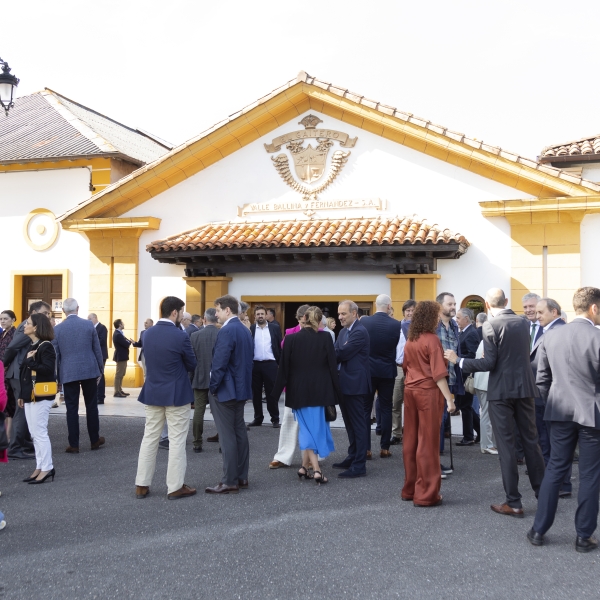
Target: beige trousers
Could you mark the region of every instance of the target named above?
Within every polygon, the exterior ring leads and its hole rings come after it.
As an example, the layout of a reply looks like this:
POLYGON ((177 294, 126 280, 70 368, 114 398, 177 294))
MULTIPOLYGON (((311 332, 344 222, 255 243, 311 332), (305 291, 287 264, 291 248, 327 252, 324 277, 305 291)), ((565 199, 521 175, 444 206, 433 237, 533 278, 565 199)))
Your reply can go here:
POLYGON ((116 361, 116 367, 114 383, 114 393, 122 393, 122 381, 126 373, 127 367, 127 361, 116 361))
POLYGON ((139 486, 150 486, 155 470, 156 458, 160 436, 165 420, 167 421, 169 430, 169 442, 167 475, 166 480, 169 494, 183 487, 186 470, 186 442, 190 420, 190 411, 189 404, 180 407, 166 406, 145 406, 146 414, 146 421, 144 435, 140 449, 136 479, 135 483, 139 486))
POLYGON ((402 368, 398 367, 397 375, 394 386, 393 395, 392 418, 392 436, 402 439, 403 436, 402 431, 402 412, 404 397, 404 373, 402 368))

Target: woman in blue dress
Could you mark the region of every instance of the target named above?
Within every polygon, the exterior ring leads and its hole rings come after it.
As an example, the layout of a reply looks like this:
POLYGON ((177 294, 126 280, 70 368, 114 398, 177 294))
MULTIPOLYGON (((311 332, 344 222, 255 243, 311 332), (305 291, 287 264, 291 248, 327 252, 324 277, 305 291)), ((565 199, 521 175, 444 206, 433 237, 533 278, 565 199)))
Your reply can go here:
POLYGON ((299 443, 302 454, 302 466, 298 472, 298 477, 309 479, 309 468, 313 468, 315 483, 322 484, 329 482, 320 470, 318 459, 327 457, 334 449, 329 423, 325 418, 325 407, 339 404, 341 394, 337 364, 333 342, 329 333, 319 330, 322 318, 322 311, 314 306, 308 309, 304 316, 301 330, 288 338, 283 346, 276 382, 272 395, 278 399, 285 387, 286 391, 285 405, 293 410, 295 418, 299 425, 299 443))

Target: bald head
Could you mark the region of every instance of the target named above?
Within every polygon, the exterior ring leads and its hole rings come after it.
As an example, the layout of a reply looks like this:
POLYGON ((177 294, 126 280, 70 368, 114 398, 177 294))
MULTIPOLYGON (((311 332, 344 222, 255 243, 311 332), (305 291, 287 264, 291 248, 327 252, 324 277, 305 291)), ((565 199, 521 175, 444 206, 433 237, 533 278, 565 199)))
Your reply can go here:
POLYGON ((377 312, 384 312, 387 314, 389 314, 392 307, 392 302, 390 296, 384 294, 380 294, 376 299, 375 303, 377 312))
POLYGON ((507 301, 505 294, 503 290, 499 288, 491 288, 486 294, 486 302, 490 307, 495 308, 505 308, 507 301))

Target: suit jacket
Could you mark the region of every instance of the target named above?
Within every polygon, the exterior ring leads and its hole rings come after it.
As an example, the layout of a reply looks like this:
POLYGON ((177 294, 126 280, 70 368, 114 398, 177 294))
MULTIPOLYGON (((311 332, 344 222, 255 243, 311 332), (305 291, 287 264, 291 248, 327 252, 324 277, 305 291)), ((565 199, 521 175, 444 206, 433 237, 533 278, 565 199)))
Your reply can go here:
MULTIPOLYGON (((539 353, 538 351, 544 335, 543 328, 542 329, 542 335, 536 335, 536 339, 530 353, 530 358, 534 381, 537 377, 537 371, 539 359, 539 353)), ((562 319, 558 318, 554 323, 553 322, 547 332, 549 332, 557 327, 563 326, 565 323, 562 319)), ((535 404, 539 406, 543 406, 546 404, 538 392, 535 398, 535 404)))
POLYGON ((98 337, 102 356, 105 361, 108 359, 108 348, 107 343, 108 331, 106 326, 99 322, 95 327, 98 337))
POLYGON ((345 326, 340 332, 335 344, 337 362, 341 365, 339 371, 341 388, 343 395, 363 395, 371 393, 371 381, 369 357, 370 341, 368 332, 357 318, 350 331, 345 326))
POLYGON ((142 360, 144 354, 143 343, 143 339, 145 334, 152 326, 150 328, 142 330, 138 341, 132 343, 132 346, 137 348, 141 348, 141 350, 139 356, 139 360, 142 360))
POLYGON ((56 353, 59 377, 59 381, 64 384, 69 382, 85 380, 99 377, 104 372, 104 360, 101 353, 99 340, 95 327, 91 322, 76 315, 69 315, 54 328, 55 337, 53 341, 56 353))
POLYGON ((218 401, 223 402, 231 400, 246 401, 252 397, 252 374, 254 351, 254 343, 250 332, 238 317, 234 317, 218 331, 217 339, 213 351, 209 390, 218 401))
POLYGON ((489 371, 488 389, 487 400, 533 398, 538 394, 529 361, 530 328, 528 321, 518 316, 510 309, 502 309, 497 316, 485 322, 482 327, 483 331, 484 357, 479 359, 465 359, 462 367, 464 371, 471 373, 489 371))
MULTIPOLYGON (((477 331, 474 325, 470 325, 466 330, 459 332, 459 340, 461 356, 467 358, 475 358, 480 341, 477 331)), ((463 380, 465 380, 467 375, 463 368, 463 380)))
POLYGON ((306 327, 293 336, 284 344, 280 363, 274 388, 271 395, 277 402, 285 387, 286 392, 285 405, 290 408, 297 409, 306 407, 325 406, 339 404, 341 397, 341 392, 334 345, 329 334, 323 331, 315 331, 311 328, 306 327))
POLYGON ((390 317, 387 313, 381 312, 377 312, 369 317, 363 317, 360 321, 361 325, 367 330, 370 342, 369 357, 370 371, 371 377, 395 379, 397 375, 396 350, 399 342, 402 329, 400 322, 390 317))
POLYGON ((481 327, 477 327, 476 330, 480 342, 481 342, 483 338, 483 328, 481 327))
POLYGON ((121 330, 117 330, 115 329, 113 333, 113 348, 114 346, 113 360, 116 362, 129 361, 129 347, 131 343, 124 335, 121 330))
POLYGON ((191 337, 192 334, 203 328, 201 327, 199 327, 192 323, 191 322, 185 330, 186 333, 191 337))
MULTIPOLYGON (((273 354, 276 361, 279 362, 281 351, 281 345, 282 341, 281 334, 281 329, 276 326, 274 327, 270 324, 268 324, 267 327, 271 337, 271 345, 273 354)), ((250 326, 250 331, 253 341, 254 341, 256 329, 256 322, 250 326)))
POLYGON ((219 331, 215 325, 209 324, 191 335, 190 339, 196 358, 197 364, 193 375, 192 386, 195 389, 208 389, 210 382, 210 375, 213 351, 219 331))
POLYGON ((585 319, 576 318, 571 322, 545 333, 538 349, 539 357, 537 367, 537 377, 536 381, 541 397, 546 401, 545 420, 554 421, 571 421, 587 427, 600 429, 600 331, 585 319))
POLYGON ((25 319, 18 327, 15 332, 12 340, 6 349, 3 360, 5 368, 5 378, 8 379, 12 378, 16 379, 20 379, 20 367, 28 351, 28 348, 31 342, 30 338, 24 334, 25 319))
POLYGON ((183 406, 194 402, 194 397, 188 373, 196 368, 196 358, 189 338, 185 331, 177 327, 172 322, 158 321, 155 325, 147 330, 144 336, 144 352, 146 367, 146 378, 139 396, 139 401, 147 405, 164 406, 183 406))

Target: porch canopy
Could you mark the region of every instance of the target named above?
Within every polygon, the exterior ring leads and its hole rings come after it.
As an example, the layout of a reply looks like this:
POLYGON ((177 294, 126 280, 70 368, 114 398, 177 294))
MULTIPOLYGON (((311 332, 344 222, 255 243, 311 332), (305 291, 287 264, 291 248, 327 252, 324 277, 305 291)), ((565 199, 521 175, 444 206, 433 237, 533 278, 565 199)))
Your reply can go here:
POLYGON ((451 232, 416 216, 408 217, 344 219, 323 219, 278 221, 210 223, 180 234, 148 244, 147 251, 159 262, 184 265, 186 277, 216 276, 239 272, 366 271, 372 270, 395 274, 427 274, 437 270, 437 259, 457 259, 468 250, 469 243, 463 235, 451 232))

